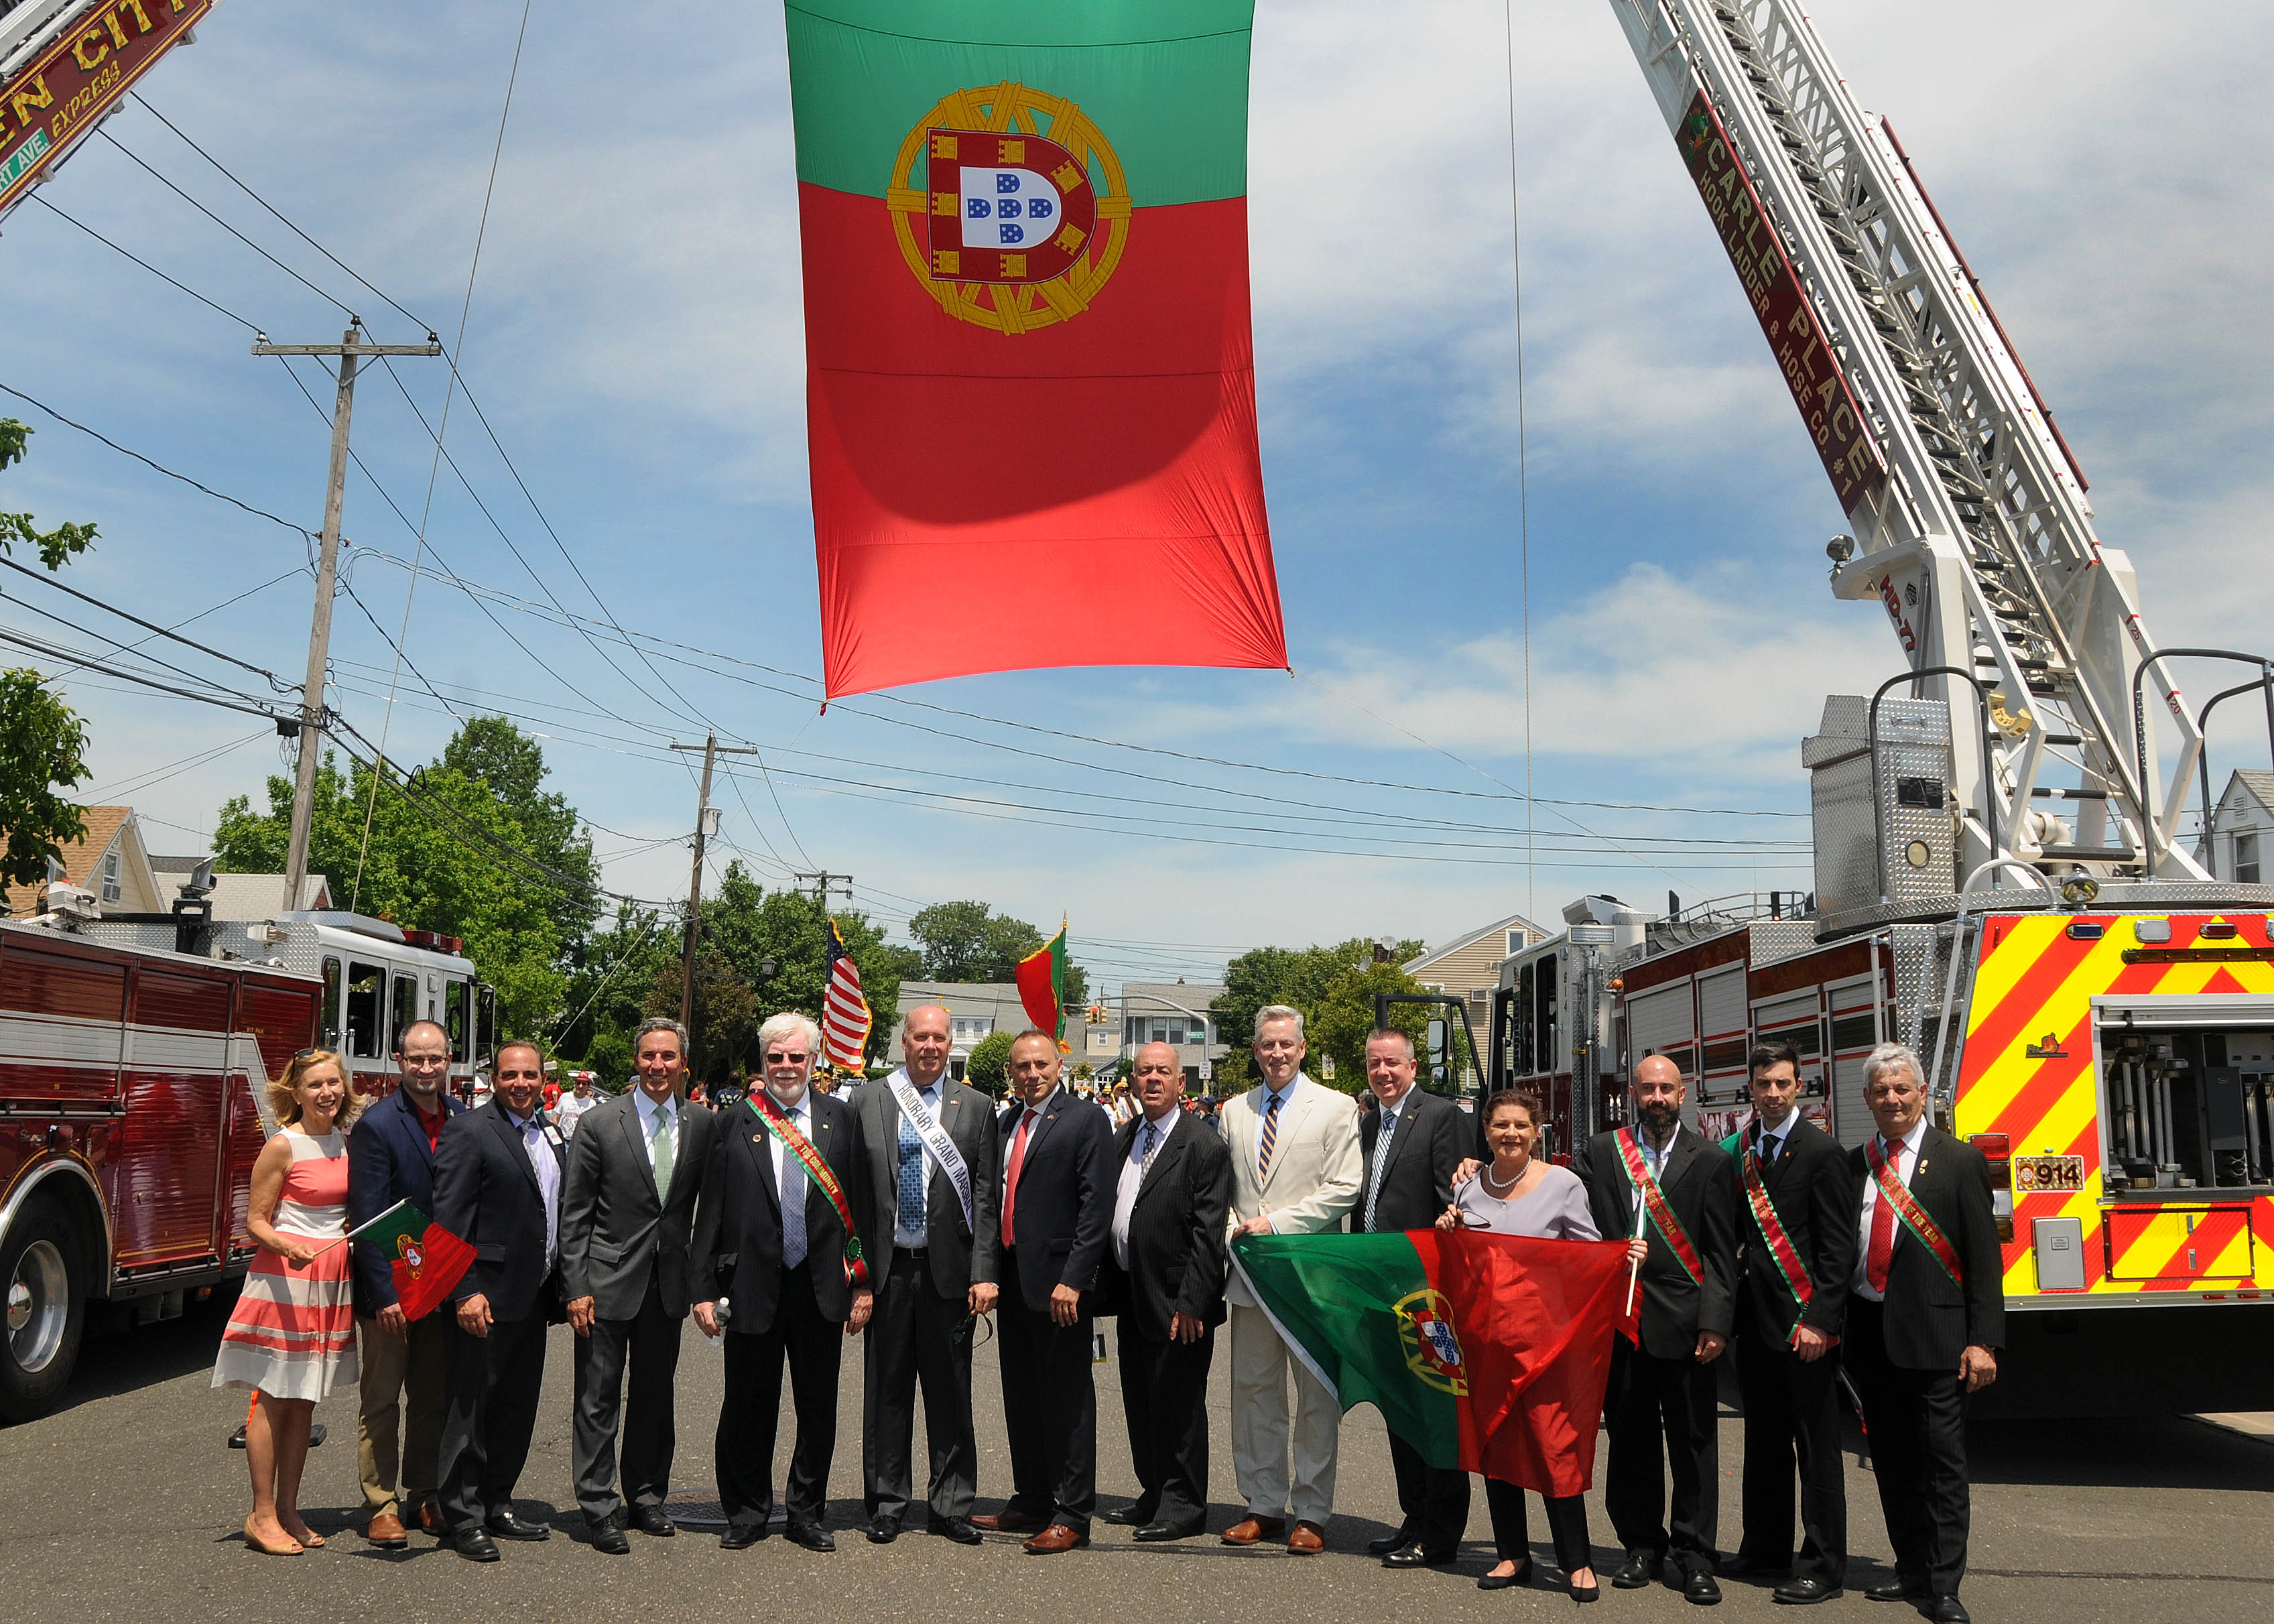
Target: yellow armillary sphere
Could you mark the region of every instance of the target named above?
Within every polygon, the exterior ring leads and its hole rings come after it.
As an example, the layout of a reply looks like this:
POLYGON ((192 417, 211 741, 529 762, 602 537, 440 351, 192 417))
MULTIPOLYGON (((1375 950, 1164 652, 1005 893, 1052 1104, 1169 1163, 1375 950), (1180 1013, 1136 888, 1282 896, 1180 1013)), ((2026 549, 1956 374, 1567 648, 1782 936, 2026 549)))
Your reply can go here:
POLYGON ((911 272, 949 316, 1011 335, 1072 319, 1084 311, 1111 277, 1126 244, 1132 206, 1120 162, 1103 134, 1074 102, 1009 81, 949 94, 909 131, 893 162, 886 199, 897 242, 911 272))

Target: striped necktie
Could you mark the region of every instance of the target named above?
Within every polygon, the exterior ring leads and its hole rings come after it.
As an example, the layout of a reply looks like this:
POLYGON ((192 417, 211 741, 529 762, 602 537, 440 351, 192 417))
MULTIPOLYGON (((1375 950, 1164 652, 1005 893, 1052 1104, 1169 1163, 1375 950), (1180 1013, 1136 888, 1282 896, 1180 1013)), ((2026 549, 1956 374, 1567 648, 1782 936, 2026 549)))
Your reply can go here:
POLYGON ((1376 1207, 1380 1190, 1388 1162, 1390 1145, 1400 1116, 1392 1111, 1384 1115, 1376 1144, 1373 1174, 1367 1192, 1364 1226, 1367 1232, 1373 1232, 1375 1229, 1376 1207))
POLYGON ((1268 1179, 1276 1147, 1278 1117, 1284 1101, 1284 1095, 1275 1092, 1269 1097, 1261 1131, 1259 1160, 1259 1180, 1268 1179))

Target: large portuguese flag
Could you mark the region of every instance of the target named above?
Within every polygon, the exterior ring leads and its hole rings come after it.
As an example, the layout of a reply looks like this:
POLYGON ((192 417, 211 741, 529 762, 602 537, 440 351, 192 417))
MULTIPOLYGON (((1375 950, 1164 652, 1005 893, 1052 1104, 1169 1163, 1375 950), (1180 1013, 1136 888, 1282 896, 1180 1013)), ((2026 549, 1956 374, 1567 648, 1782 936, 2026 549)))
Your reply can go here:
POLYGON ((399 1304, 409 1320, 420 1320, 442 1302, 466 1273, 476 1255, 473 1246, 429 1217, 407 1200, 401 1200, 350 1232, 347 1239, 377 1246, 388 1261, 399 1304))
POLYGON ((799 184, 809 371, 809 430, 827 695, 994 669, 1129 663, 1281 667, 1287 660, 1261 485, 1255 419, 1245 195, 1250 0, 789 0, 787 17, 799 184))
POLYGON ((1582 1493, 1590 1485, 1614 1335, 1635 1335, 1635 1320, 1626 1312, 1626 1243, 1547 1240, 1480 1231, 1419 1230, 1403 1233, 1243 1236, 1234 1243, 1233 1257, 1291 1351, 1335 1394, 1343 1410, 1371 1401, 1389 1426, 1435 1466, 1484 1473, 1549 1496, 1582 1493))

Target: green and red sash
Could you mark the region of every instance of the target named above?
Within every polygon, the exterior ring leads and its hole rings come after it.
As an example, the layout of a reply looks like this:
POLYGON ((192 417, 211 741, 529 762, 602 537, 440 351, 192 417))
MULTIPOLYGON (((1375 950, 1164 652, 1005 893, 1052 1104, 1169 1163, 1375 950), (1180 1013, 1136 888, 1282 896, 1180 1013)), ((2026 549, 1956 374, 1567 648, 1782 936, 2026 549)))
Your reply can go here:
POLYGON ((848 1283, 856 1289, 869 1285, 869 1275, 848 1202, 839 1179, 820 1154, 763 1086, 745 1095, 749 1109, 800 1162, 809 1179, 828 1198, 844 1228, 843 1268, 848 1283))
POLYGON ((1813 1286, 1796 1249, 1767 1194, 1756 1141, 1739 1131, 1722 1142, 1722 1148, 1739 1161, 1743 1182, 1754 1222, 1790 1293, 1803 1314, 1812 1301, 1813 1286))
POLYGON ((1630 1183, 1635 1188, 1645 1211, 1693 1281, 1702 1284, 1703 1265, 1700 1256, 1648 1167, 1632 1129, 1622 1127, 1614 1133, 1630 1183))
POLYGON ((1883 1153, 1880 1136, 1875 1133, 1867 1144, 1867 1161, 1876 1181, 1880 1199, 1888 1202, 1906 1227, 1931 1253, 1952 1281, 1962 1289, 1964 1281, 1962 1267, 1954 1248, 1896 1175, 1883 1153))

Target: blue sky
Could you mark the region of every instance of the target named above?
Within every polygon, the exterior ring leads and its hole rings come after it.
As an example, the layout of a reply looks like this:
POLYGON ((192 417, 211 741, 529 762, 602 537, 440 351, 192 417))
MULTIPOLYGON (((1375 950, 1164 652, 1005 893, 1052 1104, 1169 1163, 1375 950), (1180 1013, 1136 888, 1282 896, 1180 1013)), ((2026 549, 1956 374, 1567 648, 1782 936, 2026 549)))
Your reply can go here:
MULTIPOLYGON (((545 516, 541 522, 460 396, 445 440, 496 526, 441 468, 405 652, 452 707, 507 710, 548 736, 556 783, 593 822, 611 885, 648 898, 684 893, 694 785, 662 745, 718 732, 767 748, 772 783, 747 771, 721 790, 726 841, 765 876, 827 867, 887 922, 929 901, 974 895, 1043 923, 1070 912, 1076 950, 1103 978, 1206 974, 1239 947, 1385 933, 1435 939, 1596 889, 1648 902, 1807 883, 1798 746, 1829 691, 1862 692, 1899 667, 1877 611, 1830 599, 1821 546, 1843 523, 1607 4, 1514 4, 1530 479, 1518 481, 1507 79, 1499 4, 1261 0, 1255 31, 1250 192, 1262 453, 1290 646, 1299 674, 1104 668, 963 679, 815 711, 818 646, 804 455, 802 323, 780 14, 730 0, 540 0, 524 50, 462 352, 465 376, 545 516), (1786 814, 1745 817, 1544 806, 1526 868, 1522 511, 1531 540, 1531 785, 1540 797, 1786 814), (488 598, 525 652, 432 567, 437 554, 488 598), (684 648, 624 650, 606 620, 684 648)), ((2093 1, 2060 9, 1818 0, 1815 21, 1863 103, 1891 116, 2090 477, 2103 541, 2130 550, 2162 642, 2265 643, 2270 232, 2265 8, 2201 4, 2143 31, 2135 9, 2093 1)), ((449 339, 456 332, 519 7, 230 0, 143 85, 149 102, 300 227, 449 339)), ((206 484, 315 529, 328 430, 277 362, 248 356, 249 334, 32 203, 0 235, 0 380, 206 484)), ((71 583, 166 624, 281 579, 189 629, 215 646, 297 679, 312 591, 299 538, 147 470, 12 400, 0 403, 41 430, 4 504, 102 526, 71 583)), ((372 373, 358 394, 354 444, 408 524, 359 472, 349 484, 350 584, 335 613, 335 703, 400 758, 429 758, 454 724, 407 668, 388 708, 395 634, 434 449, 392 378, 372 373)), ((95 789, 142 810, 160 849, 197 850, 220 802, 280 766, 252 720, 79 676, 64 685, 91 725, 95 789)), ((279 340, 336 339, 341 311, 246 250, 98 136, 41 196, 279 340)), ((421 337, 132 103, 105 132, 395 340, 421 337)), ((12 577, 0 625, 64 636, 43 609, 124 639, 127 628, 12 577)), ((395 373, 431 423, 442 402, 444 365, 412 359, 395 373)), ((940 609, 983 638, 1016 636, 940 583, 940 609)), ((2214 738, 2215 766, 2258 763, 2240 718, 2214 738)), ((1112 590, 1110 561, 1067 590, 1112 590)))

